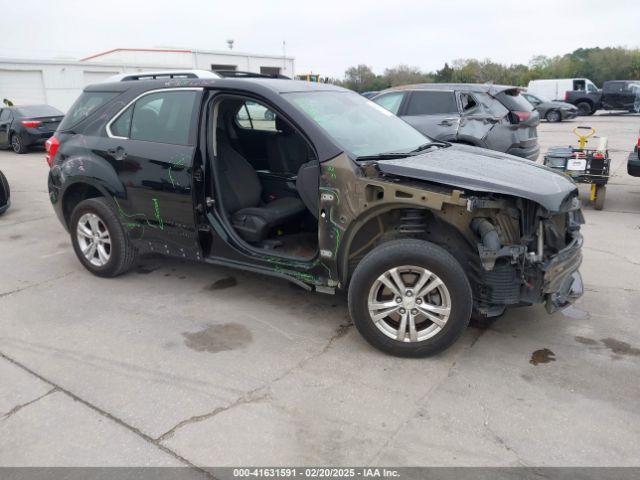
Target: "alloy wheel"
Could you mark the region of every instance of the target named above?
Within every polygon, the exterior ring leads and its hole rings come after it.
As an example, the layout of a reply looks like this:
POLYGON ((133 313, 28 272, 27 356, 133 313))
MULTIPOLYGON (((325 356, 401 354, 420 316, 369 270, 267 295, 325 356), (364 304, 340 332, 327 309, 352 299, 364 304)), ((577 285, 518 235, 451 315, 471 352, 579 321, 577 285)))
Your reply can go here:
POLYGON ((11 144, 12 148, 15 153, 19 153, 22 147, 21 145, 21 141, 18 135, 13 135, 11 139, 11 144))
POLYGON ((83 255, 94 266, 101 267, 107 264, 111 255, 111 240, 109 232, 104 221, 94 213, 85 213, 80 218, 77 224, 76 233, 78 244, 83 255))
POLYGON ((395 340, 403 342, 421 342, 438 334, 446 324, 451 312, 451 300, 449 291, 443 281, 432 272, 424 268, 415 266, 400 266, 388 270, 377 278, 370 289, 368 299, 368 308, 371 319, 379 330, 387 336, 395 340))

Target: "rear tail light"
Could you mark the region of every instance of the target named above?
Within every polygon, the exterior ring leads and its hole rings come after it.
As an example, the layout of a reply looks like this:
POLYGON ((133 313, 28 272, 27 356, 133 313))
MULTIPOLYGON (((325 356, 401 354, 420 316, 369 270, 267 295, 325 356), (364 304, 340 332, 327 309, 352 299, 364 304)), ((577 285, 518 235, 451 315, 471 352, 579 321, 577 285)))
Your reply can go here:
POLYGON ((594 159, 604 159, 605 157, 604 153, 600 152, 595 152, 593 156, 594 159))
POLYGON ((522 122, 527 121, 531 116, 531 112, 525 111, 512 111, 511 113, 512 123, 516 124, 522 122))
POLYGON ((47 153, 45 158, 49 167, 53 166, 54 159, 58 149, 60 145, 59 140, 55 136, 51 136, 45 143, 45 148, 47 153))
POLYGON ((41 121, 33 120, 22 120, 21 122, 23 126, 27 127, 28 128, 33 128, 37 127, 43 123, 41 121))

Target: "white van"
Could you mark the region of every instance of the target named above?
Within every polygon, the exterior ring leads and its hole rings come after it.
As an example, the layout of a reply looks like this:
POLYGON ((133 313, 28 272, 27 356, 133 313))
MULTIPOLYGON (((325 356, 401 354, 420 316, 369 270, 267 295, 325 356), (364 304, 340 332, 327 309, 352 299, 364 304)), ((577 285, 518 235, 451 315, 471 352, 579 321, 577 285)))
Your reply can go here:
POLYGON ((527 89, 528 92, 537 96, 550 100, 565 101, 565 93, 568 91, 585 91, 588 93, 597 93, 598 89, 592 81, 586 78, 567 78, 565 79, 549 79, 533 80, 529 82, 527 89))

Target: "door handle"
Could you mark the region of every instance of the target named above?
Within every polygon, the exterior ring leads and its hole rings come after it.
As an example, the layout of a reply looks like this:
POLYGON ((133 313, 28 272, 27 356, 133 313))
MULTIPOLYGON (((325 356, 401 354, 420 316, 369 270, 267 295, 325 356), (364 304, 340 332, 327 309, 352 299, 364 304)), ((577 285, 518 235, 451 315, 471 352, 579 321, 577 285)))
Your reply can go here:
POLYGON ((446 126, 450 126, 457 122, 458 120, 458 118, 446 118, 442 120, 438 125, 446 126))
POLYGON ((127 157, 127 153, 123 147, 119 146, 115 148, 108 149, 107 152, 117 160, 123 160, 127 157))

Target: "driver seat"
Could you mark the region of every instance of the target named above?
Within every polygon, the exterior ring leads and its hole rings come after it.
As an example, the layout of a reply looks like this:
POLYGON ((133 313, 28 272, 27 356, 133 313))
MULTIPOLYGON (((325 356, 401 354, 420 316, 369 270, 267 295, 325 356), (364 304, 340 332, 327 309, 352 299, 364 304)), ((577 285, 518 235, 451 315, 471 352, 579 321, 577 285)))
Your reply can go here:
POLYGON ((228 143, 224 133, 220 132, 217 136, 219 141, 218 146, 218 171, 219 183, 221 190, 220 194, 225 211, 230 215, 232 225, 241 237, 249 243, 259 243, 267 239, 271 230, 294 219, 305 211, 305 206, 298 198, 290 197, 282 197, 267 203, 262 202, 262 187, 254 167, 228 143))

